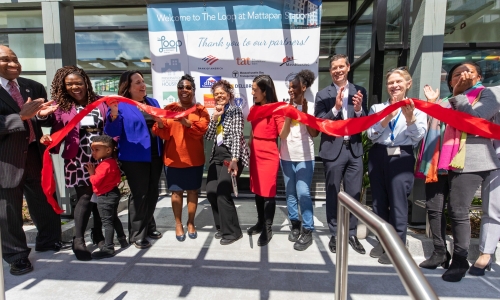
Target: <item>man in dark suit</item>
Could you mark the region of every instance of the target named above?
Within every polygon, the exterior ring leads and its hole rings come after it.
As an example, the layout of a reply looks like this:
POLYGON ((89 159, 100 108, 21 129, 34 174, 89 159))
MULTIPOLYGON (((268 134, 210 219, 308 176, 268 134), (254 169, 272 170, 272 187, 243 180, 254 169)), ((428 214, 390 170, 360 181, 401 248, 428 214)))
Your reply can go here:
MULTIPOLYGON (((362 158, 363 150, 361 134, 339 137, 332 136, 322 133, 319 154, 323 161, 326 180, 326 208, 327 220, 332 237, 329 243, 329 248, 332 253, 336 253, 337 215, 337 204, 341 181, 343 182, 344 191, 355 199, 359 201, 363 174, 363 163, 362 158)), ((347 55, 337 54, 330 59, 330 72, 333 83, 317 93, 315 101, 315 117, 332 120, 343 120, 365 116, 367 112, 367 94, 364 88, 348 82, 347 77, 350 67, 347 55)), ((365 255, 365 250, 356 237, 357 219, 350 214, 349 231, 349 243, 354 250, 365 255)))
POLYGON ((52 112, 58 106, 51 106, 52 102, 44 102, 47 96, 44 86, 37 82, 19 77, 21 70, 21 66, 16 55, 10 48, 0 45, 0 217, 1 239, 3 259, 10 264, 10 273, 14 275, 20 275, 30 272, 33 268, 28 258, 31 249, 27 245, 26 238, 23 228, 22 209, 23 193, 27 202, 31 217, 38 230, 35 247, 35 251, 59 250, 70 246, 66 243, 60 243, 61 231, 60 216, 55 213, 47 201, 41 186, 41 175, 43 146, 38 142, 42 135, 40 124, 40 119, 52 112))

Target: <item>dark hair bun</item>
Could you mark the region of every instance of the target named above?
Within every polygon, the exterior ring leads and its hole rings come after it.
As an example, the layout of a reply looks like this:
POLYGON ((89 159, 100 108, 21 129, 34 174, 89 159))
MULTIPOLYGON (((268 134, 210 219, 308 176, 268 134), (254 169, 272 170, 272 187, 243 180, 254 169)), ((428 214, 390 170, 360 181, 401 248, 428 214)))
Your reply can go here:
POLYGON ((313 72, 312 71, 307 69, 302 69, 295 77, 300 79, 302 84, 303 84, 308 88, 313 84, 315 80, 315 76, 313 72))

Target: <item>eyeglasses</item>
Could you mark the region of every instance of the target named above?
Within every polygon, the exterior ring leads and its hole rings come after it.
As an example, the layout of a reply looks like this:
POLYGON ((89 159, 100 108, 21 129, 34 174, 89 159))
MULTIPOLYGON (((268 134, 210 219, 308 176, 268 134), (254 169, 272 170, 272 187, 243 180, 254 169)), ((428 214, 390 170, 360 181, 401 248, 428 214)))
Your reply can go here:
POLYGON ((407 66, 402 66, 400 67, 394 68, 387 71, 387 73, 389 73, 393 72, 397 70, 401 70, 408 71, 408 70, 407 66))
POLYGON ((177 89, 182 90, 182 89, 189 90, 189 91, 193 89, 194 88, 190 85, 179 85, 178 84, 177 89))

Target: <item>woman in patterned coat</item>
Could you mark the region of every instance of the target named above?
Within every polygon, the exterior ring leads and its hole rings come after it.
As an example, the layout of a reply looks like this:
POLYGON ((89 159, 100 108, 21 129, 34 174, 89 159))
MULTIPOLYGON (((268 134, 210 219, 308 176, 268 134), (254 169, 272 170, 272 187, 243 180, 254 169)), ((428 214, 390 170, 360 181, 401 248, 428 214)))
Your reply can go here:
POLYGON ((214 141, 207 177, 207 187, 206 185, 207 196, 212 208, 215 224, 217 231, 214 238, 221 239, 220 245, 228 245, 243 237, 241 230, 235 205, 231 194, 233 191, 231 176, 239 177, 244 167, 249 165, 249 151, 243 136, 244 121, 242 111, 240 107, 234 105, 234 91, 229 82, 225 80, 220 80, 213 85, 211 89, 216 102, 216 106, 211 118, 207 132, 205 134, 205 139, 214 141))
MULTIPOLYGON (((65 181, 66 187, 76 189, 77 201, 74 211, 75 233, 73 244, 73 250, 78 260, 91 260, 91 254, 86 247, 84 236, 91 212, 93 213, 94 228, 92 228, 92 239, 94 244, 104 243, 101 220, 95 204, 90 201, 93 193, 91 184, 89 180, 90 176, 85 167, 86 163, 96 163, 91 154, 91 138, 102 134, 107 107, 105 103, 101 103, 76 126, 70 132, 65 138, 62 155, 64 159, 65 181)), ((51 92, 52 99, 57 103, 58 108, 51 117, 52 123, 51 134, 61 129, 89 104, 97 100, 99 96, 93 91, 91 82, 84 70, 74 66, 66 66, 57 70, 52 83, 51 92)), ((47 144, 51 142, 50 135, 43 135, 40 142, 47 144)), ((60 145, 52 149, 52 153, 59 153, 60 145)))

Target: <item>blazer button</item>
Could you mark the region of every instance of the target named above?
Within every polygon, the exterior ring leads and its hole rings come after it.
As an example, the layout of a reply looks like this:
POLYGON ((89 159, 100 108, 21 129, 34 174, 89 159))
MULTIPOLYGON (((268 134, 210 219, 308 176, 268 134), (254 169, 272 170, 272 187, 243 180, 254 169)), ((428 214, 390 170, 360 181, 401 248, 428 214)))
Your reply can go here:
POLYGON ((26 140, 29 140, 29 136, 28 137, 27 135, 26 140))
POLYGON ((27 150, 26 150, 22 152, 25 154, 27 154, 27 150))

